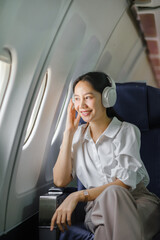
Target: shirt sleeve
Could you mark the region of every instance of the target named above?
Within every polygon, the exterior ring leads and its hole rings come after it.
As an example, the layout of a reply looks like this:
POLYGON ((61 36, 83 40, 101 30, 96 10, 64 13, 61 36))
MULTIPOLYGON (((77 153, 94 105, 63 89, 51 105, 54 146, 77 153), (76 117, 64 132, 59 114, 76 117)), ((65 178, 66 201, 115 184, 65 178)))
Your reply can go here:
POLYGON ((143 176, 143 164, 140 155, 140 133, 139 129, 135 126, 129 123, 124 122, 122 127, 120 131, 117 135, 113 142, 115 146, 115 159, 117 162, 117 164, 115 168, 111 170, 111 177, 113 181, 117 178, 123 182, 125 184, 129 186, 133 189, 135 189, 137 184, 142 180, 143 176))

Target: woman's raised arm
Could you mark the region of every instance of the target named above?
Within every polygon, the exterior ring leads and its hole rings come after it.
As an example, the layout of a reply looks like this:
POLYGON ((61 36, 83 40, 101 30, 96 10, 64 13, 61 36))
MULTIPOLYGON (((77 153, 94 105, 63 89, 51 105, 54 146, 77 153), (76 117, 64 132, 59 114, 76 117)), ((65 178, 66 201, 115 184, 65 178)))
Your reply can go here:
POLYGON ((60 150, 56 163, 53 169, 53 176, 54 184, 59 187, 63 187, 67 185, 72 179, 72 169, 71 150, 72 142, 75 131, 77 130, 80 119, 79 113, 75 119, 75 114, 76 112, 71 98, 69 105, 68 106, 67 116, 66 127, 63 136, 62 144, 60 150))

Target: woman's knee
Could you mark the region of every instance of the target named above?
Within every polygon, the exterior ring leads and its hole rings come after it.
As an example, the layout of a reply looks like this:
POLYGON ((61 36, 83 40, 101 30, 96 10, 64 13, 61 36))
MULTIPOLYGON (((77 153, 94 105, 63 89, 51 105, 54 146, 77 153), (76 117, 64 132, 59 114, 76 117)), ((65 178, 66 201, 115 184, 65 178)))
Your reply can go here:
POLYGON ((114 198, 118 199, 119 197, 122 198, 122 196, 132 197, 128 190, 123 187, 117 185, 113 185, 108 187, 99 195, 100 196, 96 199, 98 200, 106 198, 109 199, 114 199, 114 198))

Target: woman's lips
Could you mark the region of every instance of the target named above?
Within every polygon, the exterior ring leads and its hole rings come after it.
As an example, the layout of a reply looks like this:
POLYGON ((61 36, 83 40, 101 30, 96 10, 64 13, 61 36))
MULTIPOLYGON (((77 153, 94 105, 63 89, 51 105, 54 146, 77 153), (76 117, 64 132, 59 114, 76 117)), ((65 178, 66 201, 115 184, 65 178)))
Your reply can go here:
POLYGON ((86 116, 90 115, 91 111, 92 110, 88 111, 81 111, 82 116, 86 116))

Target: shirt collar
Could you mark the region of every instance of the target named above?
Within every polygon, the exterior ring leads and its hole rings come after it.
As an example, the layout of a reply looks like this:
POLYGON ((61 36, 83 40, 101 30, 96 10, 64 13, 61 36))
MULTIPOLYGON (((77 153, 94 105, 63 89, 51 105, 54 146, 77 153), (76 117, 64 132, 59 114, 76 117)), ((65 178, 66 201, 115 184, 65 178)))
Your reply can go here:
MULTIPOLYGON (((108 126, 105 130, 101 135, 99 138, 103 136, 103 135, 109 138, 114 138, 116 134, 117 134, 121 127, 122 122, 120 121, 115 117, 114 117, 108 126)), ((87 140, 89 141, 92 140, 91 133, 90 135, 90 130, 89 126, 88 126, 85 131, 84 136, 85 137, 82 139, 87 140)))
POLYGON ((88 141, 92 140, 91 134, 90 133, 90 129, 89 125, 88 125, 85 131, 83 140, 88 140, 88 141))
POLYGON ((115 117, 114 117, 106 129, 103 133, 104 135, 110 138, 114 138, 120 129, 121 127, 122 122, 115 117))

